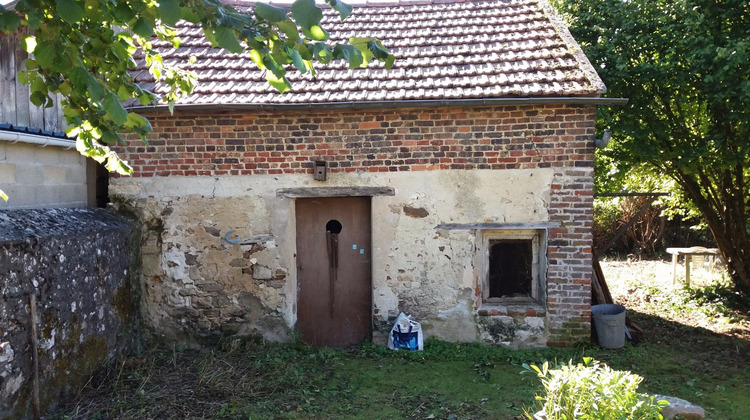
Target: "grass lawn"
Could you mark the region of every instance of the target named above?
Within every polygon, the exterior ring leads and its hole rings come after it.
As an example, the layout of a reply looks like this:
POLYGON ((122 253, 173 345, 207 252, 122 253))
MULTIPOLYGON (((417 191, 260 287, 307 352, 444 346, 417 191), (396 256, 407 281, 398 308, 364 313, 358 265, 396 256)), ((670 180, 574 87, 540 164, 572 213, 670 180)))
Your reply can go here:
POLYGON ((394 352, 369 344, 353 350, 312 349, 298 343, 283 345, 252 339, 225 343, 220 347, 202 351, 158 349, 112 362, 93 377, 76 398, 49 418, 61 419, 200 419, 340 418, 385 419, 519 419, 525 407, 531 409, 540 384, 535 375, 521 373, 523 363, 579 361, 584 354, 608 363, 615 369, 628 370, 644 377, 641 392, 674 395, 705 407, 708 419, 750 419, 750 320, 747 306, 723 286, 720 271, 702 273, 695 269, 694 288, 672 287, 670 264, 654 262, 604 262, 603 267, 614 298, 627 306, 629 315, 646 331, 642 342, 616 350, 603 350, 586 342, 575 348, 515 351, 478 344, 455 344, 427 340, 424 353, 394 352))

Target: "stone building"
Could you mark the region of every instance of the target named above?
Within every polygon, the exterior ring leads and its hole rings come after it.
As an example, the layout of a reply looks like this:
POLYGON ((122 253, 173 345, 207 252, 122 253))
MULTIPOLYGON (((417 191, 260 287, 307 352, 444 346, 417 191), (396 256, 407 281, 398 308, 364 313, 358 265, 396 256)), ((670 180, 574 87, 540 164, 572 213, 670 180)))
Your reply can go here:
MULTIPOLYGON (((397 57, 391 71, 374 62, 366 69, 350 70, 336 61, 320 67, 317 78, 292 73, 293 91, 279 96, 248 58, 212 49, 196 27, 179 23, 180 49, 162 48, 165 60, 198 59, 186 67, 196 72, 200 83, 194 94, 179 100, 172 115, 162 106, 139 109, 155 127, 147 146, 134 137, 121 152, 135 169, 135 176, 111 179, 110 194, 118 209, 136 214, 143 224, 142 273, 144 316, 153 332, 168 341, 195 345, 237 334, 259 334, 271 340, 287 340, 298 330, 303 340, 316 345, 349 346, 370 337, 381 344, 400 311, 421 321, 426 336, 451 341, 486 341, 517 348, 568 344, 589 337, 595 107, 619 101, 602 98, 605 86, 546 0, 477 1, 431 1, 361 6, 343 24, 327 9, 324 21, 334 43, 356 36, 379 38, 397 57)), ((146 87, 155 89, 145 70, 135 76, 146 87)))

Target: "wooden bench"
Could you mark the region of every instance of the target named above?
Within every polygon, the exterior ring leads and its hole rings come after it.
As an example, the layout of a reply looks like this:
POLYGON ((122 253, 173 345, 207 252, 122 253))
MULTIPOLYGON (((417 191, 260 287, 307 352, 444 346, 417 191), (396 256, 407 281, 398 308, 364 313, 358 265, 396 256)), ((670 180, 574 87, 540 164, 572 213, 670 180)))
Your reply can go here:
POLYGON ((679 256, 684 256, 684 262, 686 275, 685 276, 685 281, 686 285, 690 286, 690 273, 692 258, 694 256, 716 256, 721 257, 719 250, 715 248, 693 247, 689 248, 667 248, 668 253, 672 254, 673 284, 677 284, 677 265, 679 256))

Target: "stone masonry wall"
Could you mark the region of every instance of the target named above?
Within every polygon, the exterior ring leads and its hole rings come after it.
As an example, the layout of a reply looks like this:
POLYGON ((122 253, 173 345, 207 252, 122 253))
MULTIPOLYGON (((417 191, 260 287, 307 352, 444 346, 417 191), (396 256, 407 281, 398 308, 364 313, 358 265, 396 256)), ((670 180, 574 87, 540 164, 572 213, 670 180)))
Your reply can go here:
POLYGON ((110 193, 120 206, 134 208, 144 224, 144 276, 148 316, 156 332, 171 338, 257 332, 282 339, 294 328, 296 295, 294 200, 276 197, 278 188, 334 186, 387 186, 396 189, 395 197, 373 197, 373 318, 376 333, 385 329, 400 310, 416 313, 424 322, 428 333, 444 339, 464 341, 487 337, 490 330, 504 333, 488 340, 505 343, 535 335, 537 339, 511 346, 564 345, 589 336, 593 183, 594 106, 542 105, 538 106, 300 112, 203 112, 149 115, 155 130, 147 147, 133 138, 122 154, 135 167, 135 177, 112 180, 110 193), (560 226, 548 229, 546 301, 540 308, 483 308, 479 295, 481 269, 476 263, 478 231, 447 231, 434 229, 442 223, 552 223, 560 226), (274 238, 271 242, 242 247, 225 243, 222 236, 232 228, 242 237, 269 233, 274 238), (329 181, 312 181, 313 162, 320 158, 329 162, 329 181))
POLYGON ((32 362, 31 321, 37 325, 40 406, 42 414, 70 395, 83 380, 103 363, 121 353, 130 343, 129 332, 137 310, 131 299, 137 291, 129 280, 134 273, 131 245, 138 242, 131 225, 103 210, 79 209, 0 210, 0 379, 0 418, 32 418, 32 362), (30 294, 36 295, 36 319, 31 319, 30 294))

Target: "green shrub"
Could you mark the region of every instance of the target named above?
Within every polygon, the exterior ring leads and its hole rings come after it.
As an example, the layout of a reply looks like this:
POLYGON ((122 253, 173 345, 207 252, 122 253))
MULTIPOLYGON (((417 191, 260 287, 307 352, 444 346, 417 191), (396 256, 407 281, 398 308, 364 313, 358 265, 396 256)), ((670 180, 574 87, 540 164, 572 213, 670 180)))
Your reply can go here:
MULTIPOLYGON (((571 420, 575 419, 608 420, 626 419, 631 420, 641 420, 662 419, 661 407, 669 403, 665 401, 655 402, 653 397, 637 393, 637 388, 643 378, 630 372, 613 370, 608 366, 584 357, 584 362, 574 365, 570 362, 551 370, 547 361, 541 367, 523 364, 526 370, 535 372, 544 386, 545 394, 536 396, 538 409, 543 413, 542 418, 548 420, 571 420)), ((532 420, 536 418, 526 411, 526 417, 532 420)))

